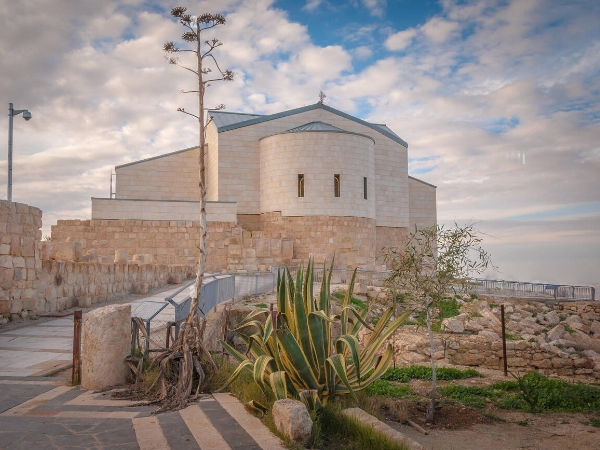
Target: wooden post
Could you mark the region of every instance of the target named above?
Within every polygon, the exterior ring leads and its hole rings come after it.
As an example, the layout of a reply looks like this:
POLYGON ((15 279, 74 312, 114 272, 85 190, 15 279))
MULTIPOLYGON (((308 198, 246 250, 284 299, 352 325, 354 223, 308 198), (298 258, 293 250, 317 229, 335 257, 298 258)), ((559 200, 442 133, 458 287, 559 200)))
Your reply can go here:
POLYGON ((502 333, 503 355, 504 375, 506 376, 508 375, 507 366, 507 356, 506 343, 505 322, 505 306, 501 304, 501 313, 502 333))
POLYGON ((74 313, 74 326, 73 349, 72 381, 72 385, 79 385, 81 382, 81 336, 82 314, 82 310, 75 310, 74 313))

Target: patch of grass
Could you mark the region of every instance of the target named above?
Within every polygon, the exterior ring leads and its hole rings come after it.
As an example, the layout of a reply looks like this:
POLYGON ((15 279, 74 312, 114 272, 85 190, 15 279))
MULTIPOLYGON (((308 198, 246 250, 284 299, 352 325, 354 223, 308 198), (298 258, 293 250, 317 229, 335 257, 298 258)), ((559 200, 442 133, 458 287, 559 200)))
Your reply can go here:
POLYGON ((530 423, 529 422, 526 418, 525 420, 515 422, 520 426, 526 426, 530 423))
POLYGON ((575 333, 576 330, 572 329, 569 325, 565 324, 564 327, 565 331, 571 334, 574 333, 575 333))
POLYGON ((517 341, 524 340, 523 337, 522 337, 518 335, 513 335, 506 333, 506 340, 513 341, 517 341))
POLYGON ((489 398, 498 408, 534 412, 583 412, 600 410, 600 388, 580 383, 569 383, 559 380, 549 379, 536 372, 530 372, 516 381, 507 381, 493 384, 487 387, 446 386, 440 389, 443 395, 469 406, 483 407, 489 398))
POLYGON ((413 325, 417 325, 419 324, 415 321, 411 320, 405 320, 403 324, 402 325, 402 326, 413 325))
POLYGON ((372 383, 366 390, 367 395, 372 395, 390 397, 400 398, 408 396, 412 394, 412 390, 409 386, 405 385, 397 385, 390 383, 388 380, 380 379, 372 383))
POLYGON ((470 293, 470 298, 473 300, 478 299, 478 295, 474 293, 472 293, 471 295, 470 293))
POLYGON ((593 427, 600 428, 600 418, 591 418, 588 423, 589 425, 593 427))
POLYGON ((326 407, 317 412, 316 420, 320 425, 322 431, 323 441, 322 449, 357 450, 370 449, 393 450, 407 450, 410 448, 406 444, 393 441, 385 435, 378 433, 370 427, 363 424, 356 420, 343 415, 341 406, 336 402, 329 402, 326 407))
MULTIPOLYGON (((367 307, 366 303, 360 299, 353 296, 350 300, 351 304, 352 304, 360 309, 366 309, 367 307)), ((334 297, 340 300, 343 300, 346 294, 345 292, 341 291, 337 291, 333 293, 334 297)))
POLYGON ((537 341, 536 339, 532 337, 533 338, 531 338, 527 341, 531 343, 536 343, 537 341))
POLYGON ((268 308, 268 305, 265 303, 259 303, 255 305, 255 307, 260 308, 268 308))
POLYGON ((500 307, 500 305, 496 303, 490 303, 489 306, 491 309, 498 308, 500 307))
MULTIPOLYGON (((406 383, 412 379, 431 380, 432 378, 432 370, 430 366, 413 365, 406 367, 391 368, 382 376, 382 380, 402 382, 406 383)), ((484 377, 480 373, 473 369, 468 369, 462 370, 454 368, 450 368, 438 367, 436 371, 437 379, 440 380, 451 380, 480 377, 484 377)))
POLYGON ((469 318, 476 318, 483 317, 483 315, 476 311, 469 313, 469 318))

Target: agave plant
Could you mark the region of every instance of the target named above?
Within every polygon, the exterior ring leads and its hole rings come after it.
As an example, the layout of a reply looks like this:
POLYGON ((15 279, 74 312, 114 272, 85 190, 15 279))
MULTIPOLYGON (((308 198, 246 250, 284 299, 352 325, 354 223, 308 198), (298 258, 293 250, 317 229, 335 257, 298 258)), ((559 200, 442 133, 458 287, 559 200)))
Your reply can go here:
POLYGON ((329 271, 324 270, 319 297, 313 298, 314 261, 310 260, 305 273, 302 268, 298 269, 295 281, 287 269, 278 275, 277 288, 277 311, 256 310, 250 313, 236 330, 247 344, 247 351, 244 355, 225 342, 221 341, 226 351, 240 363, 221 390, 235 380, 243 370, 252 371, 255 382, 264 390, 271 389, 276 399, 305 397, 318 406, 325 404, 330 396, 337 394, 351 394, 356 400, 356 392, 366 388, 385 373, 393 358, 392 346, 388 345, 381 356, 378 352, 384 341, 403 323, 409 312, 391 321, 393 309, 389 308, 373 328, 365 322, 369 310, 359 310, 350 303, 356 274, 355 270, 343 301, 341 313, 336 315, 331 314, 330 295, 330 286, 333 264, 329 271), (361 347, 358 335, 363 326, 372 331, 361 347), (332 339, 332 324, 340 323, 341 335, 338 339, 332 339))

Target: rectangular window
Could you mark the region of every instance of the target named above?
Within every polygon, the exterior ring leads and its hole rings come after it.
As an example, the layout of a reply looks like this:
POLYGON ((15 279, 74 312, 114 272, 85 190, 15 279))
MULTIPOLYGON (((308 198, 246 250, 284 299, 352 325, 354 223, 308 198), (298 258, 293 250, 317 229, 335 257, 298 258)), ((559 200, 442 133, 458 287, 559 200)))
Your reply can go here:
POLYGON ((304 174, 298 174, 298 197, 304 197, 304 174))
POLYGON ((336 197, 340 197, 341 191, 341 185, 340 174, 335 174, 334 177, 334 196, 336 197))
POLYGON ((363 178, 364 194, 364 199, 366 200, 368 198, 367 195, 367 177, 365 177, 363 178))

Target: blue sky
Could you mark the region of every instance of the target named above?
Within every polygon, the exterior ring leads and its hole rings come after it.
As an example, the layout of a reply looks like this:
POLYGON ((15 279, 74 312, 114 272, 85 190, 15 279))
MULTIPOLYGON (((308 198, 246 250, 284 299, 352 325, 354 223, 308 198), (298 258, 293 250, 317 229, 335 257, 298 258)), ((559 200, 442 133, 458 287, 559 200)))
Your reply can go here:
MULTIPOLYGON (((226 104, 228 110, 251 113, 273 113, 317 102, 319 90, 326 92, 326 104, 369 121, 386 124, 409 144, 409 173, 437 186, 438 216, 441 223, 475 221, 487 235, 485 243, 501 272, 489 276, 556 283, 600 284, 600 21, 600 3, 596 0, 423 0, 329 0, 208 0, 188 2, 189 11, 222 12, 228 23, 214 32, 224 43, 217 54, 222 65, 236 71, 236 81, 210 87, 206 104, 226 104)), ((44 212, 44 235, 57 219, 90 217, 90 197, 107 197, 111 170, 117 165, 195 145, 195 123, 175 111, 180 106, 192 111, 195 99, 178 93, 193 81, 188 76, 165 63, 161 49, 165 41, 179 38, 181 30, 167 12, 178 3, 170 0, 81 0, 77 2, 37 0, 30 2, 4 2, 0 7, 0 102, 32 110, 33 121, 15 121, 14 199, 40 207, 44 212)), ((6 155, 0 151, 0 185, 6 184, 6 155)), ((0 127, 0 142, 7 141, 6 127, 0 127)))

